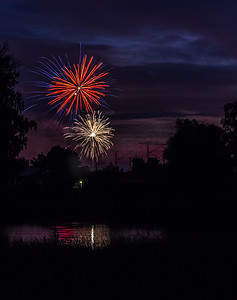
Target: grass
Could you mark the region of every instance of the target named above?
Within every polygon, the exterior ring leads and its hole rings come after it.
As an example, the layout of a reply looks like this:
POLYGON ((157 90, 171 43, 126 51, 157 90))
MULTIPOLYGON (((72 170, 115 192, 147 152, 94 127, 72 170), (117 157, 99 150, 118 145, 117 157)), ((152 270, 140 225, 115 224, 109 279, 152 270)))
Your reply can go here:
POLYGON ((218 234, 214 236, 208 233, 199 236, 191 235, 182 235, 161 240, 142 240, 138 235, 131 244, 127 240, 116 239, 111 241, 110 245, 103 248, 88 248, 76 243, 74 245, 60 244, 55 240, 47 241, 40 243, 36 241, 26 244, 22 242, 8 243, 2 243, 0 248, 1 280, 0 299, 81 299, 85 300, 96 299, 124 299, 236 299, 234 277, 230 276, 234 268, 233 263, 235 256, 233 245, 235 240, 231 234, 228 239, 223 240, 218 234))

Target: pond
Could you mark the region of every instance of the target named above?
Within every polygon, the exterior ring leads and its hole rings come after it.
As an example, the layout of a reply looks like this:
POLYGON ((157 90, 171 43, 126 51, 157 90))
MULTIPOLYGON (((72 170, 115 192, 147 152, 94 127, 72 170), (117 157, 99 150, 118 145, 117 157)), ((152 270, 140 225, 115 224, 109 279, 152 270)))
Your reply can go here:
POLYGON ((110 245, 112 241, 124 241, 130 243, 141 240, 159 240, 163 238, 163 233, 161 230, 154 228, 130 227, 117 228, 104 224, 93 224, 79 223, 71 223, 44 225, 12 225, 6 226, 1 230, 4 237, 10 242, 21 241, 25 243, 38 242, 50 242, 54 241, 61 244, 73 245, 78 244, 92 248, 101 248, 110 245))

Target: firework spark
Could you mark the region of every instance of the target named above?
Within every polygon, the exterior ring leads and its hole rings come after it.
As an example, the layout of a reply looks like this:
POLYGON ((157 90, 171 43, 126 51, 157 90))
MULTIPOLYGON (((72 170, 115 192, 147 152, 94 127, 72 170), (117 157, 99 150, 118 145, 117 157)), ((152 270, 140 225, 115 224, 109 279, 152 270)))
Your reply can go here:
POLYGON ((66 127, 65 130, 67 131, 63 136, 72 140, 76 145, 73 149, 81 148, 81 154, 91 159, 98 161, 99 156, 103 154, 107 154, 107 152, 113 144, 110 139, 115 135, 112 133, 114 129, 109 126, 110 122, 106 119, 105 119, 101 112, 98 111, 97 114, 94 110, 93 114, 87 114, 84 118, 80 116, 80 120, 75 120, 73 127, 66 127))
POLYGON ((49 99, 48 105, 52 105, 53 109, 57 109, 56 114, 62 117, 67 116, 71 113, 72 119, 83 111, 93 113, 93 105, 97 105, 97 106, 105 104, 104 98, 108 92, 108 88, 110 87, 109 82, 104 79, 108 73, 107 71, 103 71, 104 66, 102 62, 96 63, 93 56, 89 58, 85 54, 79 63, 75 64, 71 67, 69 60, 67 59, 66 64, 61 57, 55 58, 54 56, 52 60, 42 57, 41 66, 36 69, 36 73, 47 79, 47 81, 42 81, 34 82, 37 86, 42 87, 46 90, 43 97, 41 95, 40 99, 49 99))

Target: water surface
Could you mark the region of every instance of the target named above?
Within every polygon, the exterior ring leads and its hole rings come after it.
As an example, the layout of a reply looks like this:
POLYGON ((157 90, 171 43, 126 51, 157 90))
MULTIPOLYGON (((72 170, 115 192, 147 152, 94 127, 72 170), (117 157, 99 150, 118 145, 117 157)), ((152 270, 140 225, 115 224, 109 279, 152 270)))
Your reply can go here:
POLYGON ((93 248, 104 247, 110 244, 112 240, 132 242, 140 240, 160 240, 162 237, 162 231, 158 229, 150 229, 138 227, 126 228, 113 228, 105 224, 96 224, 74 223, 68 223, 64 224, 57 224, 45 226, 41 225, 10 225, 3 228, 3 233, 9 242, 22 241, 28 243, 36 241, 39 242, 47 242, 54 241, 63 244, 79 244, 84 246, 93 248))

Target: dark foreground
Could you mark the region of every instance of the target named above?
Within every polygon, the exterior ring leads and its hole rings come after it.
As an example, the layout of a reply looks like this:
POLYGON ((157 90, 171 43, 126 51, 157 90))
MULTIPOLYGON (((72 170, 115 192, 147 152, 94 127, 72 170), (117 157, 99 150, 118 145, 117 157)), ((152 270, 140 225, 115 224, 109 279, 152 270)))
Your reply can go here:
POLYGON ((36 189, 31 188, 2 190, 1 224, 24 222, 75 221, 87 221, 122 224, 156 224, 166 231, 164 240, 129 243, 122 241, 112 241, 111 245, 101 249, 86 249, 77 245, 70 247, 52 242, 41 244, 35 243, 28 245, 21 243, 10 244, 2 239, 0 248, 1 278, 0 299, 16 300, 21 299, 80 299, 84 300, 97 299, 183 299, 214 299, 237 299, 236 286, 236 189, 196 188, 181 187, 177 186, 171 188, 161 184, 151 187, 137 185, 131 189, 90 190, 86 192, 77 190, 69 191, 57 189, 36 189))
POLYGON ((1 280, 0 299, 89 299, 201 299, 236 299, 236 265, 236 255, 234 248, 236 241, 233 232, 214 232, 200 231, 199 233, 190 231, 184 234, 176 233, 171 233, 164 240, 153 242, 149 241, 137 242, 130 244, 116 240, 108 247, 93 250, 84 248, 77 245, 73 246, 59 245, 55 242, 41 244, 35 243, 28 245, 22 243, 10 244, 3 242, 0 249, 1 265, 1 280))
POLYGON ((49 222, 88 222, 125 224, 129 223, 136 224, 152 224, 173 228, 191 228, 216 229, 231 228, 236 227, 237 195, 237 184, 226 186, 219 184, 214 185, 197 183, 193 186, 189 183, 176 182, 174 183, 165 181, 147 183, 141 182, 116 185, 108 185, 106 181, 102 184, 92 185, 82 190, 78 189, 67 188, 60 186, 49 187, 28 185, 24 186, 0 187, 0 224, 28 222, 38 223, 49 222))

